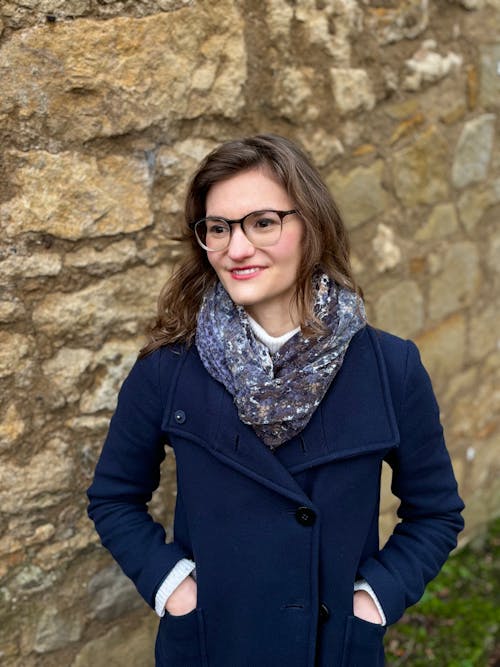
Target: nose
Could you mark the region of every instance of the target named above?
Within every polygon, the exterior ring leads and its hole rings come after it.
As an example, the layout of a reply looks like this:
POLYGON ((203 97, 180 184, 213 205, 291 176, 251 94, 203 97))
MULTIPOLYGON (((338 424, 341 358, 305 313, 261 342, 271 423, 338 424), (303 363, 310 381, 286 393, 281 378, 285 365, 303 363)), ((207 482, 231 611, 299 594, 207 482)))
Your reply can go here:
POLYGON ((227 251, 227 255, 234 261, 241 261, 241 260, 251 256, 255 253, 255 248, 245 235, 240 225, 233 225, 230 241, 227 251))

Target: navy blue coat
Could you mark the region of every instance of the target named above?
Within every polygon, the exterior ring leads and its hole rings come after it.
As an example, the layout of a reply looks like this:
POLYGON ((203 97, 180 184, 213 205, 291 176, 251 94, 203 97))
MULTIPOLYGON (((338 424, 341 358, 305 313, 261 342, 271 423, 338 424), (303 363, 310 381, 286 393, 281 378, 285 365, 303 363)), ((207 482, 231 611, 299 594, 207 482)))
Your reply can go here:
POLYGON ((427 582, 435 576, 450 552, 463 525, 460 513, 463 508, 443 438, 438 409, 429 379, 414 344, 367 327, 354 335, 341 369, 304 432, 272 453, 238 417, 231 395, 205 371, 194 346, 186 351, 164 347, 136 363, 121 390, 117 407, 89 492, 89 513, 103 542, 151 606, 161 582, 180 557, 196 561, 199 606, 190 614, 161 618, 156 645, 157 667, 377 667, 383 665, 383 627, 353 617, 353 582, 363 577, 372 585, 390 625, 399 619, 407 607, 419 599, 427 582), (159 482, 159 468, 166 443, 175 451, 178 487, 173 542, 166 544, 164 529, 150 518, 146 505, 159 482), (400 498, 399 523, 386 545, 379 550, 378 527, 381 461, 386 460, 393 469, 393 492, 400 498))

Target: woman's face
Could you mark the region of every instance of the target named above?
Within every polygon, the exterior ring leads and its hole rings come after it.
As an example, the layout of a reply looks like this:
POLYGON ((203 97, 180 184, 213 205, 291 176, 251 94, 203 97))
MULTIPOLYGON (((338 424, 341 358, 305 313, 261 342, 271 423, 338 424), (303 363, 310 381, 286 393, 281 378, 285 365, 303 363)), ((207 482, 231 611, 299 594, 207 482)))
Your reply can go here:
MULTIPOLYGON (((207 252, 208 259, 221 282, 233 301, 244 308, 270 335, 278 336, 298 326, 298 317, 292 303, 302 251, 303 223, 297 214, 284 217, 281 237, 276 245, 256 249, 247 238, 239 225, 232 225, 232 233, 229 246, 223 251, 207 252)), ((206 198, 206 216, 219 216, 230 219, 239 219, 250 212, 268 209, 284 211, 294 209, 295 205, 279 182, 264 168, 255 168, 235 175, 212 186, 206 198)))

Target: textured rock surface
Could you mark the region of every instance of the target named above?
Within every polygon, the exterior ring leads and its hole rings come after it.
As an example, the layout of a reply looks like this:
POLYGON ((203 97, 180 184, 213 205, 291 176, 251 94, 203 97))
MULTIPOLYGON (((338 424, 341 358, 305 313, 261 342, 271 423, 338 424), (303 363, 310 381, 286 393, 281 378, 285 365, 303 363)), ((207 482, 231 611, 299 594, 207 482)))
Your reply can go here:
MULTIPOLYGON (((188 178, 202 157, 222 139, 268 130, 299 140, 313 157, 338 201, 350 231, 355 273, 364 291, 370 320, 377 326, 417 340, 438 396, 447 439, 467 506, 466 542, 500 509, 500 487, 495 470, 500 448, 500 301, 500 143, 498 129, 500 102, 500 0, 358 2, 354 0, 220 0, 5 0, 0 3, 0 146, 0 475, 0 662, 3 667, 103 667, 151 665, 156 619, 104 551, 85 513, 86 493, 120 385, 141 346, 146 323, 154 314, 157 295, 182 251, 183 198, 188 178)), ((175 459, 169 450, 162 468, 163 481, 151 504, 152 512, 165 526, 170 540, 175 493, 175 459)), ((390 475, 384 470, 381 525, 384 540, 394 523, 395 498, 389 493, 390 475)))

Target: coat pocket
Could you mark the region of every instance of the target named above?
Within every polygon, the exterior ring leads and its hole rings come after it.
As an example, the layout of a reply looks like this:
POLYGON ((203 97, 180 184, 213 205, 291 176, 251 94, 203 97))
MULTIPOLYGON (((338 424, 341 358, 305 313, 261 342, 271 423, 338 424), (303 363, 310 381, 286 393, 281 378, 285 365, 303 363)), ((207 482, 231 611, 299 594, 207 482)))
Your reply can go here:
POLYGON ((348 616, 346 623, 346 628, 343 653, 342 667, 383 667, 384 663, 384 655, 383 640, 386 630, 385 626, 380 625, 368 622, 355 616, 348 616))
POLYGON ((161 619, 158 630, 155 649, 156 667, 207 667, 207 661, 204 648, 204 627, 202 611, 199 607, 186 614, 177 617, 166 613, 161 619))

